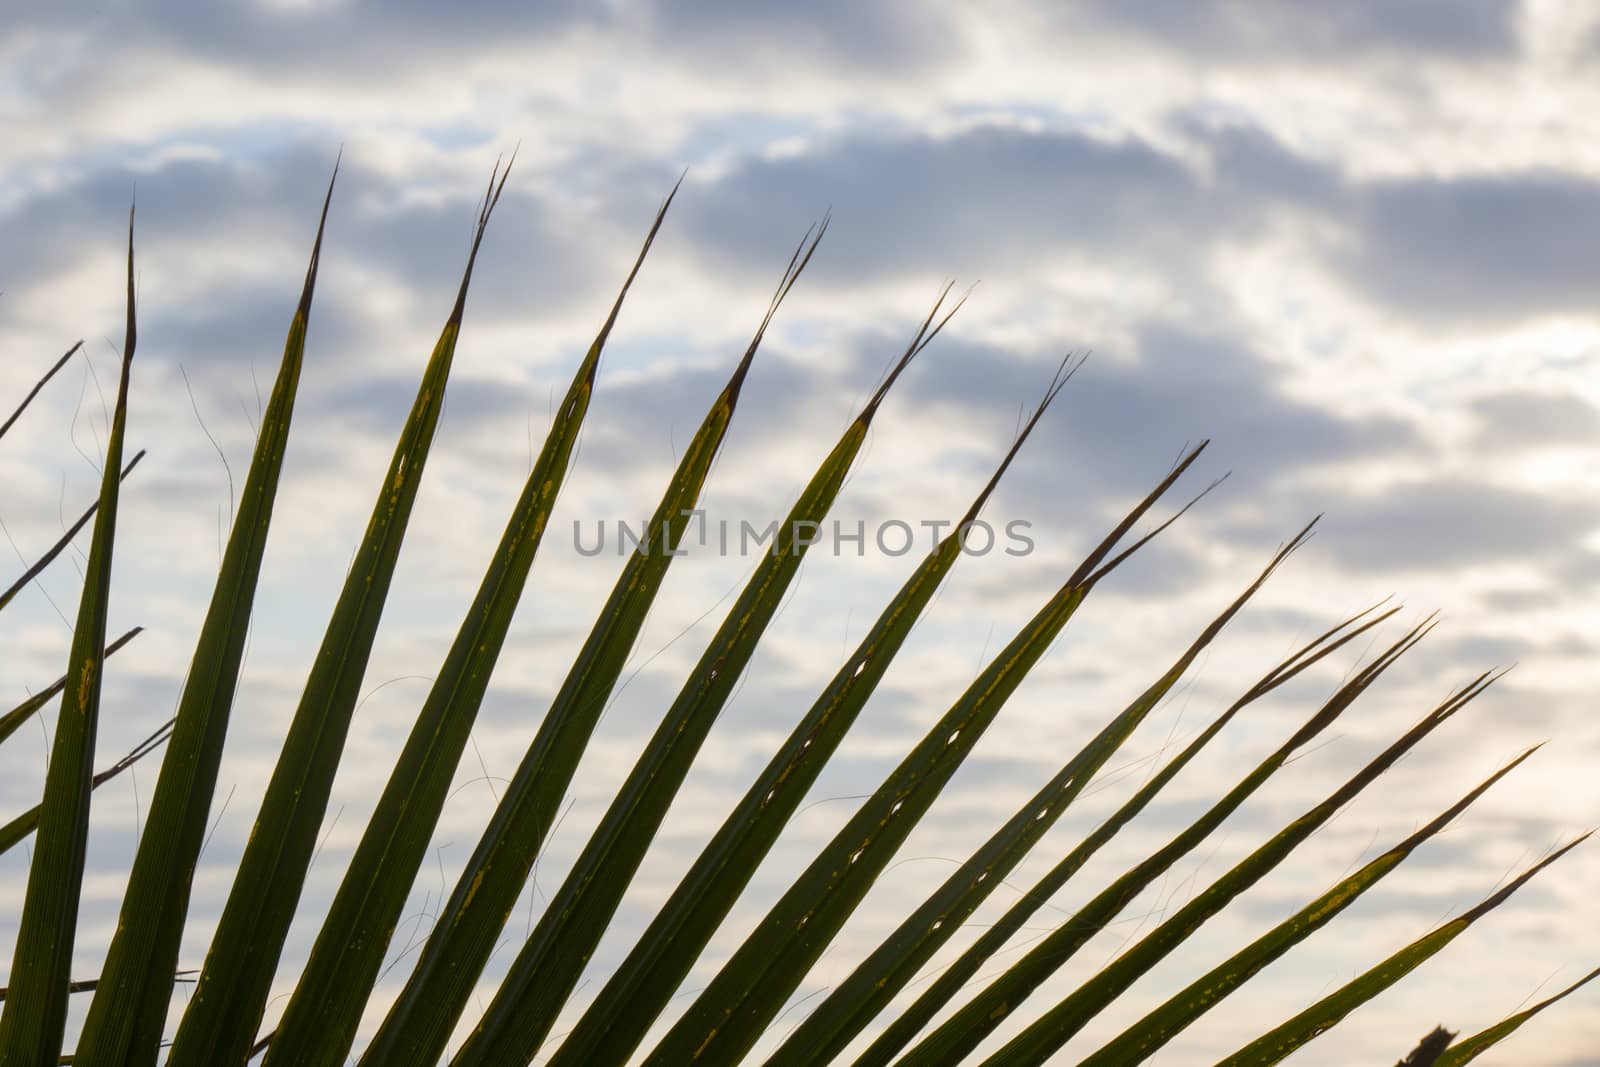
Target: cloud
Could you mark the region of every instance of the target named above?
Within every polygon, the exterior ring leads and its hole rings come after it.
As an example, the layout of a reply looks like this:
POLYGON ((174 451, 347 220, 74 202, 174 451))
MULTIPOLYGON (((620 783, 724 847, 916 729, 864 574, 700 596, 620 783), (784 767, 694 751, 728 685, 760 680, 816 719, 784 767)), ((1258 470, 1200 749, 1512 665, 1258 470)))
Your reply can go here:
POLYGON ((621 6, 621 20, 643 16, 648 25, 651 43, 703 61, 725 62, 731 54, 764 58, 777 65, 798 65, 810 60, 858 71, 874 71, 881 78, 950 64, 962 51, 962 30, 956 6, 943 3, 917 4, 860 4, 845 0, 830 0, 801 7, 775 0, 729 5, 710 0, 687 3, 648 2, 621 6))
POLYGON ((1478 421, 1474 446, 1487 450, 1509 452, 1546 446, 1586 446, 1600 439, 1600 410, 1575 394, 1525 389, 1510 389, 1481 397, 1473 402, 1472 410, 1478 421))
POLYGON ((797 219, 815 217, 831 205, 835 218, 816 271, 847 282, 908 272, 957 270, 967 277, 1026 272, 1047 256, 1092 250, 1128 260, 1157 252, 1180 253, 1185 220, 1215 231, 1231 221, 1216 214, 1197 182, 1182 162, 1134 138, 1101 139, 1079 132, 1037 132, 989 123, 946 137, 888 129, 810 144, 805 151, 769 157, 747 157, 731 171, 708 182, 684 204, 697 246, 724 269, 742 270, 757 262, 768 264, 797 219))
POLYGON ((1586 178, 1552 173, 1522 172, 1502 175, 1377 181, 1359 190, 1354 202, 1358 244, 1335 259, 1347 280, 1375 301, 1402 315, 1457 327, 1539 313, 1590 311, 1600 278, 1600 184, 1586 178))
MULTIPOLYGON (((1018 473, 1021 496, 1042 501, 1057 496, 1072 499, 1072 482, 1084 480, 1097 492, 1141 486, 1164 473, 1184 445, 1214 438, 1212 463, 1224 463, 1245 493, 1270 493, 1276 480, 1303 476, 1318 465, 1351 463, 1399 452, 1416 444, 1416 432, 1402 420, 1378 414, 1352 418, 1293 399, 1280 385, 1280 371, 1241 337, 1202 333, 1178 323, 1151 321, 1140 324, 1132 357, 1091 359, 1058 400, 1059 410, 1046 417, 1031 448, 1061 458, 1053 470, 1018 473)), ((905 387, 910 403, 932 410, 1011 413, 1040 390, 1045 359, 956 342, 939 372, 916 376, 905 387)))
POLYGON ((1539 559, 1547 561, 1572 552, 1600 521, 1600 510, 1588 502, 1457 477, 1422 480, 1411 479, 1374 491, 1355 491, 1328 501, 1327 542, 1335 560, 1349 568, 1364 571, 1448 571, 1465 576, 1473 567, 1489 563, 1539 559))
POLYGON ((1490 0, 1356 0, 1347 4, 1306 6, 1289 0, 1250 2, 1243 0, 1135 0, 1128 2, 1095 0, 1067 8, 1068 21, 1102 26, 1154 39, 1190 55, 1199 53, 1230 60, 1287 63, 1299 60, 1344 61, 1370 53, 1469 58, 1503 58, 1516 50, 1518 5, 1490 0))

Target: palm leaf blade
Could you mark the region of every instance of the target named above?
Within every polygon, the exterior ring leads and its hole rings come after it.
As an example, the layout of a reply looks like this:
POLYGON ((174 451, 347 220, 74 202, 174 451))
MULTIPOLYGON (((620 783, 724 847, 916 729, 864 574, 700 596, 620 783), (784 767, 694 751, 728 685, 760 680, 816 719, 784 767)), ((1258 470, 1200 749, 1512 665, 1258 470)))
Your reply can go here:
POLYGON ((34 385, 19 404, 0 426, 0 438, 4 437, 45 387, 83 346, 83 341, 79 340, 71 345, 41 377, 34 385))
POLYGON ((832 939, 983 732, 1076 611, 1100 577, 1127 556, 1127 552, 1102 564, 1117 542, 1197 458, 1204 444, 1194 450, 1120 523, 1000 653, 804 871, 647 1058, 650 1065, 736 1061, 747 1053, 832 939))
POLYGON ((1297 752, 1333 723, 1420 635, 1420 626, 1389 647, 1376 661, 1347 682, 1301 728, 1186 829, 1111 884, 896 1062, 919 1067, 955 1062, 972 1051, 1018 1005, 1153 882, 1196 847, 1297 752))
POLYGON ((1164 674, 1090 740, 1019 811, 898 926, 791 1034, 768 1062, 773 1067, 826 1062, 840 1053, 975 911, 1068 808, 1097 773, 1281 563, 1311 534, 1309 525, 1275 556, 1263 573, 1215 619, 1164 674))
MULTIPOLYGON (((533 1057, 604 932, 715 719, 726 704, 813 541, 803 531, 816 530, 834 502, 864 442, 880 396, 852 421, 802 492, 757 567, 664 718, 581 855, 518 956, 484 1016, 454 1061, 460 1067, 470 1067, 533 1057)), ((927 344, 937 305, 904 354, 895 374, 927 344)))
POLYGON ((745 378, 770 322, 810 256, 803 245, 795 253, 752 341, 685 451, 647 528, 647 544, 631 554, 607 601, 444 906, 408 980, 363 1055, 361 1063, 426 1062, 439 1057, 523 887, 591 735, 665 577, 734 414, 745 378))
POLYGON ((1373 609, 1363 612, 1327 631, 1282 662, 1230 706, 1125 803, 1048 872, 931 983, 913 1003, 893 1019, 856 1061, 858 1067, 881 1067, 891 1061, 977 973, 1081 867, 1159 794, 1164 787, 1243 709, 1400 610, 1395 608, 1374 618, 1358 628, 1349 629, 1373 609))
POLYGON ((301 295, 289 328, 280 369, 267 406, 233 528, 179 704, 172 734, 126 889, 120 919, 78 1042, 78 1054, 86 1060, 153 1062, 165 1022, 194 869, 203 839, 227 724, 243 658, 252 601, 258 580, 302 362, 306 331, 332 187, 330 179, 301 295))
MULTIPOLYGON (((67 682, 67 676, 63 675, 49 686, 25 700, 0 717, 0 743, 6 739, 64 689, 67 682)), ((104 649, 101 659, 107 659, 143 631, 141 627, 134 627, 127 631, 104 649)))
POLYGON ((602 350, 631 285, 671 203, 662 206, 608 318, 580 364, 473 603, 422 708, 320 930, 307 963, 279 1023, 265 1060, 269 1064, 342 1064, 356 1034, 356 1028, 445 800, 570 462, 589 406, 602 350))
POLYGON ((1274 1064, 1334 1026, 1352 1011, 1395 983, 1442 949, 1484 915, 1498 907, 1537 874, 1591 836, 1587 833, 1554 852, 1462 915, 1445 923, 1287 1021, 1219 1062, 1217 1067, 1239 1067, 1274 1064))
MULTIPOLYGON (((631 1055, 737 899, 860 712, 903 643, 961 554, 958 534, 948 535, 909 577, 696 860, 640 939, 551 1059, 552 1067, 619 1061, 631 1055)), ((1066 379, 1058 370, 1057 378, 986 486, 968 510, 965 521, 973 521, 1066 379)))
POLYGON ((1532 747, 1502 768, 1435 819, 1340 882, 1304 908, 1188 986, 1082 1062, 1082 1067, 1114 1067, 1142 1062, 1193 1021, 1264 968, 1346 909, 1397 867, 1422 843, 1442 831, 1450 822, 1492 786, 1536 751, 1532 747))
POLYGON ((1276 867, 1284 858, 1410 749, 1482 691, 1493 678, 1481 678, 1447 700, 1336 790, 1211 884, 1164 923, 1045 1014, 985 1062, 991 1064, 1042 1064, 1086 1023, 1228 903, 1276 867))
POLYGON ((1492 1026, 1468 1038, 1451 1043, 1434 1062, 1434 1067, 1463 1067, 1515 1032, 1531 1018, 1581 989, 1600 975, 1599 967, 1557 993, 1517 1012, 1492 1026))
POLYGON ((36 841, 11 968, 6 1010, 0 1016, 0 1062, 50 1064, 60 1056, 64 1036, 71 961, 86 852, 93 757, 103 676, 106 627, 131 368, 137 340, 134 293, 133 218, 130 209, 127 269, 127 319, 119 382, 103 470, 99 502, 66 674, 67 678, 47 772, 36 841))
POLYGON ((475 258, 506 175, 501 173, 486 195, 455 303, 426 367, 418 394, 401 435, 366 531, 336 605, 266 793, 196 987, 174 1039, 170 1060, 173 1065, 234 1062, 244 1057, 263 1014, 273 974, 300 895, 403 538, 441 411, 475 258))

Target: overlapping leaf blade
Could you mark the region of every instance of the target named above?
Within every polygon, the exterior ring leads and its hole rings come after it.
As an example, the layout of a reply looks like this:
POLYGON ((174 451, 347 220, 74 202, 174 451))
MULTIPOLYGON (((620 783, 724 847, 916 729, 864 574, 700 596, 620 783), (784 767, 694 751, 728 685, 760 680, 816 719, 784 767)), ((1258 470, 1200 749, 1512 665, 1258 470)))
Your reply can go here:
MULTIPOLYGON (((68 677, 64 675, 49 686, 25 700, 0 717, 0 743, 6 739, 64 689, 68 677)), ((101 657, 103 661, 122 648, 143 630, 139 627, 133 627, 106 647, 101 657)))
POLYGON ((498 184, 491 178, 455 303, 426 367, 416 400, 401 435, 365 534, 343 588, 275 768, 196 987, 173 1041, 171 1065, 238 1063, 247 1053, 265 1008, 270 983, 302 889, 399 552, 442 407, 475 258, 506 178, 500 174, 498 184))
POLYGON ((124 896, 119 922, 78 1042, 78 1054, 86 1062, 153 1064, 165 1024, 194 871, 203 840, 226 730, 245 649, 252 604, 264 552, 300 374, 310 310, 333 185, 330 179, 299 301, 291 319, 279 371, 261 426, 233 527, 179 703, 171 743, 164 759, 124 896))
POLYGON ((374 1067, 401 1062, 430 1062, 438 1057, 460 1015, 527 878, 606 701, 616 683, 693 514, 700 492, 725 436, 751 363, 775 314, 807 263, 821 237, 820 228, 797 247, 753 340, 689 444, 647 528, 646 542, 631 556, 446 903, 408 979, 360 1061, 374 1067))
POLYGON ((1402 863, 1421 844, 1437 834, 1487 790, 1536 751, 1532 747, 1499 770, 1431 822, 1368 863, 1239 952, 1180 991, 1082 1062, 1079 1067, 1130 1067, 1145 1060, 1204 1013, 1276 959, 1336 917, 1402 863))
POLYGON ((600 940, 704 740, 731 695, 784 596, 853 465, 883 399, 897 377, 938 331, 936 305, 887 379, 819 467, 780 526, 775 537, 653 735, 637 763, 516 959, 478 1026, 453 1061, 459 1067, 479 1067, 532 1059, 600 940))
POLYGON ((1310 536, 1310 524, 1277 553, 1258 578, 1215 619, 1163 675, 1097 733, 1022 808, 918 906, 793 1032, 767 1062, 772 1067, 828 1063, 854 1039, 997 887, 1068 808, 1097 773, 1281 563, 1310 536))
POLYGON ((1278 1062, 1336 1025, 1350 1012, 1388 988, 1446 946, 1479 919, 1502 904, 1531 879, 1592 835, 1587 833, 1560 848, 1466 912, 1445 923, 1225 1059, 1219 1061, 1216 1067, 1265 1067, 1278 1062))
POLYGON ((1143 544, 1143 540, 1102 566, 1117 542, 1197 458, 1205 444, 1191 451, 1091 554, 1001 652, 805 870, 648 1057, 652 1066, 736 1062, 751 1048, 816 961, 989 724, 1101 577, 1143 544))
POLYGON ((858 1067, 879 1067, 890 1062, 978 972, 1085 863, 1143 809, 1240 711, 1397 612, 1396 607, 1355 628, 1355 623, 1376 609, 1368 609, 1320 635, 1273 669, 1213 721, 1126 802, 1025 893, 965 951, 939 975, 910 1006, 896 1015, 855 1062, 858 1067))
MULTIPOLYGON (((173 722, 169 720, 120 759, 107 768, 94 774, 90 780, 91 792, 120 775, 168 740, 173 722)), ((37 826, 43 807, 42 803, 14 818, 0 827, 0 855, 4 853, 31 834, 37 826)))
POLYGON ((1452 696, 1327 797, 1221 876, 1142 940, 1050 1010, 984 1062, 992 1067, 1042 1064, 1104 1008, 1220 910, 1274 868, 1345 805, 1419 742, 1483 690, 1494 678, 1485 675, 1452 696))
POLYGON ((134 283, 133 218, 130 210, 127 270, 127 316, 120 374, 103 471, 99 502, 74 631, 40 813, 38 830, 11 967, 8 997, 0 1017, 0 1064, 53 1064, 59 1056, 63 1045, 71 962, 86 852, 93 758, 104 669, 107 616, 131 369, 137 340, 134 283))
POLYGON ((978 518, 986 501, 1071 372, 1064 365, 1035 412, 964 517, 913 572, 710 841, 630 953, 551 1060, 551 1067, 575 1067, 598 1062, 620 1062, 632 1054, 735 902, 883 677, 894 657, 962 553, 963 528, 978 518))
POLYGON ((1425 629, 1420 625, 1389 647, 1373 663, 1350 679, 1297 731, 1191 825, 1107 887, 896 1062, 907 1067, 930 1067, 958 1061, 970 1052, 1036 988, 1063 965, 1146 888, 1195 848, 1296 753, 1334 722, 1376 679, 1419 639, 1425 629))
POLYGON ((355 1038, 357 1025, 441 811, 577 443, 591 397, 603 347, 670 204, 671 195, 662 206, 608 316, 578 368, 473 603, 435 680, 326 916, 305 967, 276 1030, 265 1060, 266 1064, 342 1065, 355 1038))
MULTIPOLYGON (((96 499, 38 560, 27 568, 24 573, 0 594, 0 611, 7 607, 27 585, 33 581, 53 563, 96 514, 100 504, 96 499)), ((141 449, 124 465, 120 478, 125 479, 144 458, 145 452, 141 449)))

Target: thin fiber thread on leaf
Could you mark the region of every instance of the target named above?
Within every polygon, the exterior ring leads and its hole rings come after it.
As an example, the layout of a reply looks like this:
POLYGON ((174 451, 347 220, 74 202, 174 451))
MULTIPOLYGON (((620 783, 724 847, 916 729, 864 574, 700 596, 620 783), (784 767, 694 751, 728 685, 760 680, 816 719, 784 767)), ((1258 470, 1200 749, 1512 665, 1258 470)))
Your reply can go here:
MULTIPOLYGON (((174 720, 169 720, 112 765, 94 774, 90 780, 91 792, 124 772, 167 741, 174 720)), ((43 807, 40 803, 0 827, 0 855, 4 853, 24 839, 36 829, 43 807)))

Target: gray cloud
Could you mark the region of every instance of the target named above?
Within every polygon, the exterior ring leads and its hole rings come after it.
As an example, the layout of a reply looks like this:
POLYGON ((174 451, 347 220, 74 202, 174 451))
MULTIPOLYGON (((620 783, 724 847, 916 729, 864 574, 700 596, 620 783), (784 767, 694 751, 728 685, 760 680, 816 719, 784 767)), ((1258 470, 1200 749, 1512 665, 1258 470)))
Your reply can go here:
MULTIPOLYGON (((1184 444, 1214 438, 1212 464, 1225 463, 1239 483, 1263 492, 1277 479, 1321 465, 1414 446, 1415 432, 1402 421, 1378 414, 1353 419, 1295 401, 1282 392, 1277 371, 1245 341, 1223 335, 1206 335, 1176 323, 1144 322, 1134 359, 1092 359, 1057 401, 1060 409, 1041 423, 1030 450, 1060 458, 1042 481, 1019 485, 1033 474, 1017 472, 1020 495, 1037 500, 1076 497, 1082 480, 1098 489, 1138 487, 1165 472, 1184 444)), ((953 342, 938 373, 915 377, 904 386, 910 401, 923 407, 1012 413, 1038 393, 1046 361, 953 342)))
POLYGON ((1342 566, 1362 570, 1449 570, 1465 575, 1473 565, 1506 560, 1549 560, 1576 552, 1582 538, 1600 522, 1600 510, 1590 503, 1473 480, 1443 477, 1427 480, 1411 480, 1376 491, 1359 491, 1327 499, 1326 550, 1342 566))
POLYGON ((1330 5, 1305 5, 1286 0, 1250 3, 1243 0, 1132 0, 1095 0, 1068 8, 1069 20, 1121 30, 1158 40, 1189 55, 1208 54, 1225 58, 1280 62, 1302 59, 1347 61, 1351 56, 1374 52, 1469 57, 1502 57, 1516 49, 1518 5, 1497 0, 1366 0, 1330 5))
POLYGON ((1481 397, 1472 403, 1472 410, 1478 421, 1474 445, 1488 450, 1515 451, 1532 447, 1556 445, 1590 446, 1600 442, 1600 410, 1575 394, 1521 389, 1511 389, 1481 397))
POLYGON ((1183 163, 1136 139, 1105 141, 1077 132, 1039 133, 990 124, 948 138, 884 129, 821 143, 801 155, 748 159, 684 203, 696 246, 727 270, 743 271, 750 262, 772 262, 772 249, 792 240, 797 220, 817 216, 831 204, 835 221, 814 271, 827 277, 852 281, 910 271, 959 270, 963 275, 987 277, 1034 268, 1043 256, 1091 247, 1127 258, 1182 249, 1181 233, 1196 224, 1214 230, 1228 225, 1234 213, 1207 198, 1183 163))
POLYGON ((650 40, 704 60, 725 63, 731 55, 764 57, 780 67, 810 59, 878 77, 955 61, 962 50, 962 29, 956 16, 959 9, 945 3, 903 4, 862 4, 844 0, 831 0, 800 6, 773 0, 731 5, 713 0, 696 0, 690 3, 648 2, 624 6, 624 18, 642 17, 650 27, 650 40))
MULTIPOLYGON (((91 41, 116 42, 122 48, 157 48, 274 76, 296 71, 325 77, 354 70, 372 74, 399 60, 417 61, 425 44, 429 49, 481 52, 487 40, 531 37, 595 19, 591 6, 565 0, 542 0, 511 9, 476 0, 446 10, 417 0, 379 4, 365 0, 347 4, 301 8, 248 5, 225 12, 174 0, 117 0, 99 5, 90 17, 61 5, 25 0, 14 10, 17 25, 72 32, 91 41)), ((70 85, 51 86, 70 92, 70 85)))
MULTIPOLYGON (((106 249, 119 247, 137 191, 136 237, 140 260, 219 287, 207 306, 172 308, 174 328, 197 330, 196 341, 215 342, 199 325, 222 318, 250 318, 256 309, 240 310, 239 301, 263 299, 253 280, 219 274, 207 265, 247 247, 261 264, 286 263, 280 277, 287 302, 271 332, 280 340, 293 308, 337 147, 300 140, 251 157, 216 160, 178 158, 147 168, 121 162, 95 167, 65 183, 25 196, 0 218, 16 258, 4 291, 19 299, 106 249)), ((415 184, 348 157, 342 163, 330 212, 322 266, 324 285, 337 282, 345 263, 376 273, 432 299, 440 327, 453 302, 469 247, 481 189, 443 190, 421 198, 415 184)), ((471 302, 475 317, 539 314, 621 283, 621 275, 602 283, 594 258, 595 233, 580 234, 581 226, 513 182, 497 210, 474 280, 471 302)), ((638 231, 627 238, 636 242, 653 209, 653 191, 636 196, 638 231)), ((148 310, 162 313, 161 294, 151 294, 148 310)), ((595 302, 597 323, 606 305, 595 302)))
POLYGON ((749 157, 686 204, 697 250, 712 264, 732 272, 770 261, 800 220, 833 205, 836 225, 815 270, 826 278, 849 282, 943 269, 989 278, 1024 275, 1068 255, 1092 256, 1098 262, 1226 290, 1227 279, 1212 275, 1209 258, 1221 242, 1249 242, 1271 220, 1287 213, 1324 234, 1333 222, 1340 236, 1309 239, 1318 259, 1363 297, 1405 317, 1436 324, 1476 322, 1558 310, 1588 310, 1600 273, 1600 185, 1579 176, 1524 170, 1500 175, 1353 180, 1330 162, 1297 156, 1259 126, 1205 126, 1192 114, 1177 114, 1172 123, 1210 160, 1210 175, 1138 138, 1106 139, 1070 129, 1033 130, 986 124, 945 138, 890 129, 822 141, 803 153, 772 158, 749 157))
POLYGON ((1589 310, 1600 279, 1600 185, 1584 178, 1551 173, 1525 172, 1496 176, 1380 181, 1360 190, 1353 204, 1358 246, 1333 257, 1349 282, 1370 298, 1404 315, 1458 325, 1480 320, 1562 310, 1589 310))

